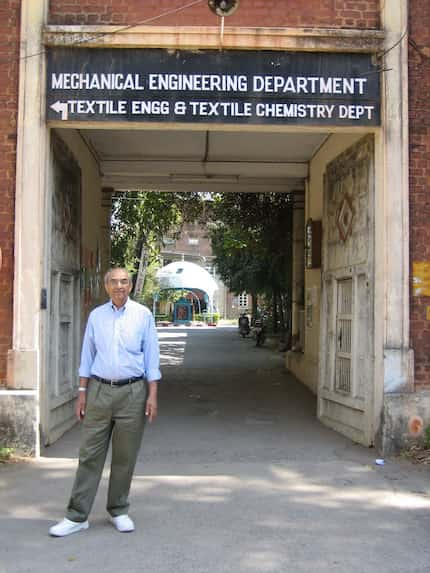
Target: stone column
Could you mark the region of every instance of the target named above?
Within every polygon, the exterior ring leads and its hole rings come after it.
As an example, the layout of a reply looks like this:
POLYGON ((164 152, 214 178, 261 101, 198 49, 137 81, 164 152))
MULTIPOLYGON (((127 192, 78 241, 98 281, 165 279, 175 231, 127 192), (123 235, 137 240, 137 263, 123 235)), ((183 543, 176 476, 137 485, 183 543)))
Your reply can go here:
POLYGON ((41 363, 41 312, 41 297, 44 273, 45 213, 45 172, 47 131, 44 122, 44 68, 45 57, 41 31, 46 20, 48 0, 21 0, 21 39, 17 152, 16 192, 15 199, 15 250, 13 347, 8 355, 8 386, 13 389, 8 396, 0 395, 0 401, 8 400, 9 405, 11 432, 23 448, 39 455, 39 398, 41 363), (25 407, 20 408, 19 401, 25 402, 25 407))
POLYGON ((376 160, 382 163, 381 174, 383 181, 383 198, 376 199, 376 238, 380 237, 378 229, 384 229, 383 246, 376 244, 376 275, 383 269, 383 285, 384 330, 380 334, 383 341, 383 420, 381 426, 381 445, 383 450, 395 449, 398 437, 404 432, 402 418, 404 413, 395 406, 398 394, 413 391, 413 354, 410 348, 409 331, 409 173, 408 169, 409 153, 408 128, 408 44, 407 36, 408 16, 408 1, 386 0, 383 5, 382 16, 385 33, 385 48, 379 63, 386 71, 382 73, 383 127, 383 155, 376 160))

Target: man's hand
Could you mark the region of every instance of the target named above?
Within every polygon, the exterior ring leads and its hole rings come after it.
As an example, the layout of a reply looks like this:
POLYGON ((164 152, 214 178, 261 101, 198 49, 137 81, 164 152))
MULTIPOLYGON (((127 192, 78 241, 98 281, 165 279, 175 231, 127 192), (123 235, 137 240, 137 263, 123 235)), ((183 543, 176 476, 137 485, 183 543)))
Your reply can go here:
POLYGON ((86 408, 86 392, 78 392, 78 397, 76 403, 75 410, 75 414, 78 420, 81 421, 84 419, 86 408))
POLYGON ((146 403, 146 407, 145 414, 148 418, 148 420, 151 424, 156 419, 158 411, 157 390, 157 382, 148 382, 149 392, 148 397, 146 403))

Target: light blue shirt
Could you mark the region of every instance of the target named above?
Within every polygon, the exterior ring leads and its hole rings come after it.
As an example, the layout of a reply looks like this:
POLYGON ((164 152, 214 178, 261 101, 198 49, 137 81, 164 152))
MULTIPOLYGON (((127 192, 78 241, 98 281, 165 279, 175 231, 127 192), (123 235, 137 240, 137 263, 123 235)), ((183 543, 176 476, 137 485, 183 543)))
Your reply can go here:
POLYGON ((113 305, 112 301, 95 308, 89 315, 83 342, 79 372, 80 377, 89 378, 94 375, 107 379, 122 379, 141 376, 150 381, 155 381, 161 379, 161 373, 159 367, 159 342, 154 319, 148 308, 128 298, 124 306, 118 309, 113 305))

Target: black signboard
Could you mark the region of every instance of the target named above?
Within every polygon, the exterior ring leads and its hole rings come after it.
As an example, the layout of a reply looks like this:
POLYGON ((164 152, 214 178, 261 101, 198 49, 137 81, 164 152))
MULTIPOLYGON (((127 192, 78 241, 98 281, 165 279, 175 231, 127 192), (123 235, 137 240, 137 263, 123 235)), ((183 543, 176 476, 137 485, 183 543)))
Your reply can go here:
POLYGON ((159 49, 110 49, 50 48, 48 52, 47 89, 47 119, 66 121, 220 123, 238 124, 374 126, 380 124, 380 85, 379 74, 369 54, 249 51, 170 51, 159 49))

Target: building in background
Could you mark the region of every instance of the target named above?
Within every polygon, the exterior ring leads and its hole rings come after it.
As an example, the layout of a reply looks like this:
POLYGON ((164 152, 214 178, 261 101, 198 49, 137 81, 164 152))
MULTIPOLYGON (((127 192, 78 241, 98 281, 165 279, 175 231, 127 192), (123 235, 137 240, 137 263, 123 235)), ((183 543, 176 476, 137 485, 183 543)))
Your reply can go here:
POLYGON ((163 240, 163 247, 160 254, 162 266, 181 260, 193 263, 203 267, 213 278, 217 282, 218 289, 215 293, 214 298, 214 312, 218 313, 221 318, 226 319, 237 319, 240 313, 252 307, 252 297, 246 293, 236 295, 230 291, 223 282, 217 273, 214 261, 215 258, 212 252, 211 242, 208 236, 205 224, 197 221, 184 224, 179 233, 172 232, 170 236, 166 236, 163 240))

